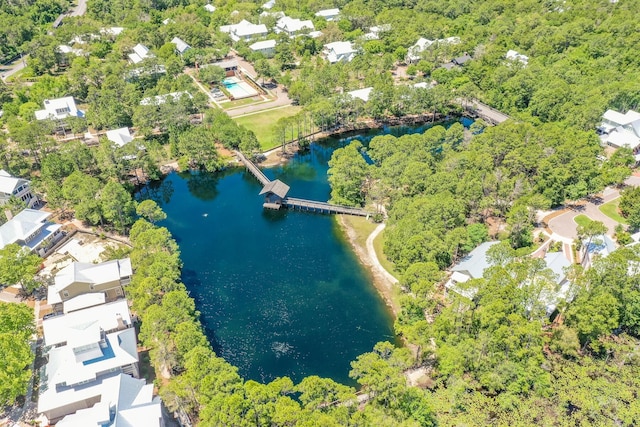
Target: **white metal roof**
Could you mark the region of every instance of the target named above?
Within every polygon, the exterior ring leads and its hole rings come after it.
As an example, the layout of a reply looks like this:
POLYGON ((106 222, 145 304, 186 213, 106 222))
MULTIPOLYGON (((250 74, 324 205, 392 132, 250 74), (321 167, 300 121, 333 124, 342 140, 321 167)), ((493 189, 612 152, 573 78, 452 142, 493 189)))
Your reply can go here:
POLYGON ((264 40, 266 41, 261 41, 253 43, 248 47, 252 50, 257 51, 265 49, 270 49, 275 48, 276 44, 276 40, 264 40))
POLYGON ((43 331, 45 346, 56 345, 65 342, 76 344, 77 343, 89 343, 94 342, 90 340, 94 338, 93 329, 108 331, 118 328, 119 323, 119 319, 126 325, 132 325, 131 317, 128 306, 127 300, 122 299, 113 302, 71 312, 66 314, 48 318, 43 320, 43 331))
POLYGON ((354 98, 357 98, 362 100, 365 102, 367 102, 369 98, 370 94, 373 89, 373 87, 370 87, 366 88, 355 90, 348 92, 346 92, 354 98))
POLYGON ((174 37, 170 42, 176 45, 176 49, 179 53, 183 53, 188 49, 191 47, 185 42, 181 39, 177 37, 174 37))
POLYGON ((48 212, 31 209, 25 209, 1 226, 0 227, 0 249, 9 244, 24 240, 34 233, 43 228, 47 225, 46 220, 52 214, 48 212))
POLYGON ((482 278, 484 272, 489 266, 487 258, 487 250, 500 242, 494 241, 491 242, 484 242, 473 250, 466 256, 459 263, 452 267, 452 271, 462 272, 468 274, 470 277, 475 279, 482 278))
POLYGON ((13 176, 4 170, 0 168, 0 193, 3 193, 11 195, 18 187, 22 185, 29 184, 29 181, 25 179, 16 177, 13 176))
POLYGON ((113 142, 120 147, 124 146, 124 145, 133 140, 133 138, 130 133, 129 128, 125 127, 120 129, 110 130, 106 132, 106 135, 109 140, 113 142))

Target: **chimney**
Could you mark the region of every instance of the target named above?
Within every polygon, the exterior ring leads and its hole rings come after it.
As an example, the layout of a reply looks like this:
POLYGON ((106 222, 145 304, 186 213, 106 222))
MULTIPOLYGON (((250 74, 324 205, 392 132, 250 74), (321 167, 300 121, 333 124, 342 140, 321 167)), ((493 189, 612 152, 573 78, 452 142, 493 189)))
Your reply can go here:
POLYGON ((127 328, 120 313, 117 313, 116 315, 117 325, 118 325, 117 329, 118 331, 123 330, 127 328))
POLYGON ((10 221, 13 217, 13 215, 11 211, 12 210, 6 209, 5 208, 4 212, 7 219, 7 221, 10 221))

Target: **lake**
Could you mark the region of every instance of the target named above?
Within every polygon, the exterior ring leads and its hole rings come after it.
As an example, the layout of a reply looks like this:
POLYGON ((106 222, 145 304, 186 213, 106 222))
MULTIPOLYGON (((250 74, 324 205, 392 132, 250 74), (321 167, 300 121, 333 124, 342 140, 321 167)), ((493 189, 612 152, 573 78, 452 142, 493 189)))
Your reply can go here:
MULTIPOLYGON (((161 205, 169 218, 159 224, 168 228, 180 246, 183 263, 183 280, 194 299, 207 335, 217 353, 238 368, 243 378, 266 382, 280 376, 289 376, 295 383, 310 375, 328 377, 345 384, 356 384, 348 376, 351 361, 384 339, 398 344, 393 332, 393 318, 372 283, 372 278, 359 262, 333 216, 293 211, 268 211, 263 209, 259 182, 243 169, 237 168, 218 173, 170 174, 163 181, 149 185, 142 190, 140 197, 151 197, 161 205)), ((404 133, 424 131, 424 127, 392 128, 362 133, 338 140, 330 138, 312 146, 306 153, 296 155, 285 165, 264 170, 269 179, 277 178, 291 186, 290 196, 325 201, 329 199, 330 189, 327 179, 327 163, 335 149, 356 138, 366 142, 376 135, 384 133, 404 133)))

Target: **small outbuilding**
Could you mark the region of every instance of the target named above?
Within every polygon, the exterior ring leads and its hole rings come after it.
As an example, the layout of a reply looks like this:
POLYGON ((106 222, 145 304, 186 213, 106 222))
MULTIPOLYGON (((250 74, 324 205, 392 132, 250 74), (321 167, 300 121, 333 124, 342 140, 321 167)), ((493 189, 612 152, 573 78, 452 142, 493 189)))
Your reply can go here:
POLYGON ((265 194, 265 203, 262 205, 266 208, 279 210, 283 203, 283 199, 285 199, 290 188, 289 186, 278 179, 268 182, 259 194, 261 195, 265 194))

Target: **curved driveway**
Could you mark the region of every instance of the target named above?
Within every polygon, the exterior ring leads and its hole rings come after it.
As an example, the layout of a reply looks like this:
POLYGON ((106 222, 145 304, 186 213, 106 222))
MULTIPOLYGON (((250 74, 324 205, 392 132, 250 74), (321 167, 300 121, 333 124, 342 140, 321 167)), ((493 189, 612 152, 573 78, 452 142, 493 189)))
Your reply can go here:
MULTIPOLYGON (((603 204, 620 197, 620 193, 618 189, 610 188, 605 189, 600 197, 596 197, 590 200, 586 200, 580 205, 570 208, 564 213, 551 219, 547 224, 553 233, 565 238, 574 239, 578 236, 576 231, 577 225, 573 219, 580 214, 587 215, 590 219, 603 222, 607 226, 609 235, 613 235, 618 222, 602 213, 599 208, 603 204)), ((640 186, 640 176, 631 176, 624 183, 629 186, 640 186)))

